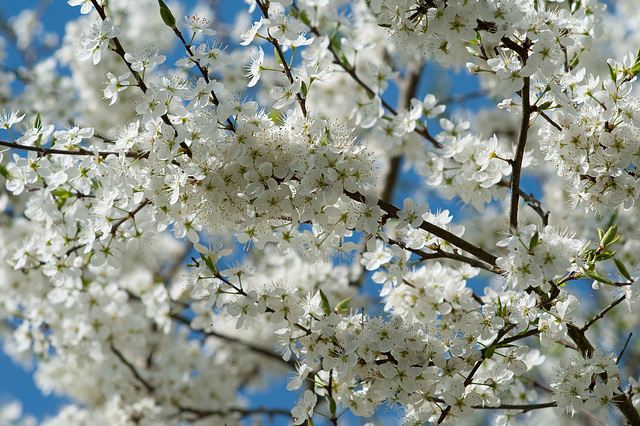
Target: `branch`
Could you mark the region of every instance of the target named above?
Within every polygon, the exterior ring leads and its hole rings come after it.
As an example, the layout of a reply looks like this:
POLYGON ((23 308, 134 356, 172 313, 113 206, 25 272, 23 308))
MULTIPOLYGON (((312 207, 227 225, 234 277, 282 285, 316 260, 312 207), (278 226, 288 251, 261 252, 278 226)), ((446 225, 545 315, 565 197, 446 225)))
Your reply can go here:
POLYGON ((550 408, 557 406, 557 402, 546 402, 548 403, 530 404, 502 404, 498 406, 493 407, 489 406, 474 406, 471 408, 478 409, 492 409, 515 410, 522 410, 522 413, 537 409, 550 408))
POLYGON ((534 197, 532 193, 527 195, 523 190, 518 188, 519 196, 523 198, 532 209, 539 215, 542 220, 543 227, 547 227, 549 220, 550 211, 546 210, 547 211, 543 210, 541 206, 541 202, 534 197))
POLYGON ((604 317, 608 311, 612 309, 626 299, 626 295, 622 295, 617 299, 601 311, 590 320, 581 327, 580 330, 583 333, 587 331, 589 327, 595 323, 598 320, 604 317))
MULTIPOLYGON (((177 26, 173 26, 173 31, 180 40, 189 56, 193 58, 194 54, 189 43, 187 43, 181 32, 177 26)), ((206 83, 210 82, 208 71, 204 69, 198 60, 193 60, 200 73, 203 77, 206 83)), ((227 124, 226 128, 231 131, 235 133, 236 129, 235 124, 227 117, 227 124)), ((210 92, 212 101, 215 106, 219 106, 219 100, 214 91, 212 89, 210 92)))
MULTIPOLYGON (((550 211, 542 209, 541 201, 536 198, 532 193, 528 194, 520 188, 518 190, 519 196, 525 200, 528 206, 532 208, 540 217, 544 226, 548 226, 550 211)), ((510 183, 505 180, 502 180, 497 183, 498 186, 510 188, 511 187, 510 183)))
MULTIPOLYGON (((634 406, 630 397, 618 386, 619 394, 614 397, 612 401, 624 416, 630 425, 640 425, 640 415, 634 406)), ((585 331, 582 330, 571 324, 568 324, 568 334, 576 344, 578 347, 579 351, 583 357, 590 357, 593 351, 593 347, 585 336, 585 331)), ((621 302, 623 299, 622 297, 613 302, 612 304, 621 302)), ((611 305, 603 310, 604 314, 612 307, 611 305)))
MULTIPOLYGON (((295 82, 283 52, 281 47, 278 41, 270 35, 268 31, 267 32, 268 35, 267 40, 274 48, 279 59, 280 65, 281 65, 286 76, 291 85, 295 82)), ((306 100, 300 93, 296 93, 296 98, 303 114, 303 116, 307 117, 306 100)), ((266 19, 269 19, 268 6, 268 2, 264 3, 258 0, 254 1, 266 19)), ((295 49, 292 50, 295 52, 295 49)), ((292 55, 293 58, 293 52, 292 55)))
POLYGON ((180 412, 194 414, 197 419, 202 419, 211 416, 227 416, 231 414, 240 414, 241 417, 245 417, 259 414, 272 416, 279 415, 291 417, 291 412, 285 409, 269 408, 263 408, 261 407, 249 409, 245 408, 230 408, 226 410, 203 410, 187 407, 179 407, 180 412))
MULTIPOLYGON (((199 330, 202 334, 226 341, 232 343, 241 345, 254 352, 285 364, 289 367, 295 368, 296 364, 295 360, 286 361, 279 355, 266 349, 256 346, 251 343, 232 337, 221 334, 214 331, 209 331, 199 330)), ((172 313, 171 317, 177 321, 190 327, 191 321, 181 315, 172 313)))
POLYGON ((396 245, 418 256, 420 261, 447 258, 469 264, 470 266, 486 270, 493 273, 499 274, 501 272, 494 268, 491 267, 485 263, 462 255, 443 251, 440 247, 430 247, 428 248, 437 252, 435 253, 426 253, 425 251, 408 247, 403 242, 390 238, 387 240, 391 244, 396 245))
MULTIPOLYGON (((411 67, 407 75, 399 85, 400 92, 399 97, 398 104, 404 108, 409 109, 411 106, 411 99, 415 96, 421 76, 423 75, 423 66, 418 70, 411 67)), ((389 169, 384 180, 385 183, 381 193, 381 199, 392 202, 392 197, 400 167, 402 156, 395 155, 391 159, 389 169)))
POLYGON ((131 372, 134 376, 145 388, 147 392, 152 393, 154 392, 154 388, 148 381, 143 378, 136 369, 123 355, 119 350, 115 348, 115 346, 111 342, 110 347, 112 351, 116 356, 131 372))
MULTIPOLYGON (((329 43, 328 49, 332 54, 334 58, 334 63, 338 65, 351 76, 351 78, 371 96, 375 96, 376 94, 368 85, 359 78, 355 71, 355 67, 344 63, 341 59, 338 53, 332 43, 329 43)), ((417 127, 414 131, 422 136, 430 142, 434 146, 438 148, 442 146, 428 131, 426 127, 417 127)), ((397 111, 387 102, 380 97, 383 107, 393 115, 397 115, 397 111)), ((309 25, 309 30, 320 38, 322 35, 317 27, 309 25)), ((299 12, 297 5, 293 4, 292 6, 296 12, 299 12)))
MULTIPOLYGON (((128 220, 131 219, 146 206, 150 204, 150 199, 145 198, 140 205, 138 205, 135 209, 130 212, 124 217, 118 220, 111 228, 110 233, 112 236, 112 238, 115 238, 116 232, 121 225, 128 220)), ((85 244, 80 244, 68 249, 65 253, 65 257, 85 246, 85 244)))
MULTIPOLYGON (((290 411, 284 409, 268 408, 256 408, 252 409, 240 408, 232 408, 225 410, 202 410, 178 405, 177 408, 182 413, 190 413, 195 414, 198 419, 204 418, 209 416, 218 415, 223 416, 236 413, 244 417, 257 414, 272 415, 279 415, 290 416, 290 411)), ((130 371, 133 375, 144 387, 148 393, 153 394, 155 389, 147 380, 143 378, 137 370, 111 342, 110 347, 112 351, 116 356, 130 371)))
MULTIPOLYGON (((520 191, 520 178, 523 158, 527 141, 527 135, 530 124, 530 117, 532 112, 532 108, 530 102, 530 77, 523 77, 523 86, 520 92, 522 100, 522 116, 520 132, 516 149, 515 156, 512 162, 510 213, 510 225, 513 230, 517 229, 518 221, 518 206, 520 191)), ((523 68, 526 65, 528 57, 528 50, 531 42, 527 37, 521 46, 507 37, 500 39, 503 46, 513 51, 519 56, 523 68)))
POLYGON ((438 103, 443 104, 449 104, 465 102, 468 100, 474 99, 483 96, 487 95, 488 90, 484 89, 481 89, 476 91, 467 93, 452 95, 446 98, 444 98, 438 103))
POLYGON ((522 104, 522 117, 520 133, 514 159, 512 162, 511 190, 510 209, 510 225, 513 230, 518 229, 518 207, 520 191, 520 180, 523 157, 525 152, 525 148, 527 141, 527 135, 529 127, 529 122, 531 113, 530 102, 530 77, 523 77, 523 86, 521 90, 522 104))
MULTIPOLYGON (((138 86, 144 94, 148 89, 140 74, 132 68, 130 63, 125 58, 125 52, 118 38, 116 37, 110 39, 113 43, 114 51, 122 60, 135 78, 138 86)), ((104 7, 101 6, 97 0, 90 0, 102 20, 106 20, 106 15, 104 11, 104 7)), ((166 113, 161 116, 164 123, 173 128, 175 137, 179 134, 171 122, 167 114, 166 113)), ((190 157, 192 156, 191 150, 184 141, 180 142, 180 146, 184 152, 190 157)))
POLYGON ((559 131, 561 131, 563 130, 561 126, 559 125, 554 121, 543 111, 537 109, 537 106, 535 110, 536 111, 539 113, 540 117, 541 116, 550 124, 559 131))
POLYGON ((135 209, 130 212, 124 217, 117 221, 112 227, 110 231, 112 237, 115 237, 116 232, 119 227, 125 222, 130 219, 134 218, 134 216, 146 206, 150 204, 150 200, 146 197, 135 209))
MULTIPOLYGON (((124 58, 126 52, 124 50, 118 38, 116 37, 110 39, 113 43, 115 53, 119 55, 131 73, 135 78, 138 86, 144 94, 148 90, 146 85, 138 72, 132 69, 131 64, 128 63, 124 58)), ((95 8, 99 15, 103 22, 107 17, 101 4, 96 0, 91 0, 91 2, 95 8)))
MULTIPOLYGON (((497 257, 474 245, 444 229, 425 221, 423 221, 419 228, 444 240, 457 247, 470 253, 479 259, 496 268, 496 263, 497 257)), ((379 199, 378 206, 387 213, 389 218, 398 218, 398 213, 400 209, 385 201, 379 199)), ((357 202, 365 203, 365 197, 359 193, 353 193, 345 190, 344 194, 357 202)))
MULTIPOLYGON (((473 377, 485 360, 486 358, 486 349, 484 349, 481 354, 480 358, 475 364, 467 376, 464 382, 465 387, 472 383, 473 377)), ((497 334, 493 342, 486 347, 489 348, 495 346, 500 340, 504 336, 515 327, 515 324, 506 324, 497 334)), ((451 409, 449 404, 442 412, 436 424, 441 424, 445 420, 451 409)))
MULTIPOLYGON (((53 154, 62 155, 85 156, 97 156, 105 158, 111 155, 119 156, 122 153, 115 151, 90 151, 83 148, 76 150, 57 149, 33 146, 23 145, 17 143, 4 141, 0 140, 0 146, 4 146, 13 149, 36 152, 42 155, 49 155, 53 154)), ((130 151, 129 151, 123 153, 124 157, 138 159, 148 158, 149 153, 138 153, 130 151)))

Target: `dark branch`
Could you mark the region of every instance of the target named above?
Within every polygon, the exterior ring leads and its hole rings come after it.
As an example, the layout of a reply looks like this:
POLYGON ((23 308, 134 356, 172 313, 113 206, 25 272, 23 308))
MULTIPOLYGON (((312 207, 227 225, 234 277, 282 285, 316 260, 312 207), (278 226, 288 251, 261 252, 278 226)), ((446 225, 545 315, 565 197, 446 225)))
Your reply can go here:
MULTIPOLYGON (((116 151, 91 151, 81 148, 74 150, 57 149, 23 145, 17 143, 4 141, 0 140, 0 146, 5 146, 9 148, 14 149, 36 152, 42 155, 61 155, 84 156, 98 156, 104 158, 111 155, 119 156, 121 154, 116 151)), ((148 153, 138 153, 130 151, 124 153, 124 157, 139 159, 148 158, 148 153)))
POLYGON ((133 375, 145 388, 149 393, 154 393, 154 387, 145 379, 141 376, 137 370, 123 355, 119 350, 115 348, 115 346, 111 342, 110 347, 112 351, 116 356, 130 371, 133 375))
MULTIPOLYGON (((496 263, 497 257, 474 245, 444 229, 425 221, 419 227, 424 230, 473 255, 479 259, 495 267, 496 263)), ((389 218, 398 218, 398 213, 400 209, 385 201, 379 199, 378 206, 387 213, 389 218)), ((362 194, 345 191, 345 195, 358 202, 365 203, 365 198, 362 194)))

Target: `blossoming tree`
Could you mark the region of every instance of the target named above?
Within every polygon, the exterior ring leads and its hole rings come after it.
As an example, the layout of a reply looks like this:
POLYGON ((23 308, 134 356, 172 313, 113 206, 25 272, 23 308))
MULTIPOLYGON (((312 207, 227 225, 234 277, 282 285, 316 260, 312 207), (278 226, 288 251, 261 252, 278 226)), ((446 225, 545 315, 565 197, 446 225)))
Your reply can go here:
MULTIPOLYGON (((638 385, 640 346, 630 332, 640 321, 638 206, 640 199, 640 100, 633 84, 640 73, 638 11, 633 1, 563 0, 244 0, 235 25, 214 20, 215 2, 200 5, 201 13, 191 15, 178 3, 149 0, 69 0, 79 13, 67 26, 61 43, 44 55, 37 11, 26 10, 5 25, 4 53, 12 42, 23 65, 0 70, 3 187, 0 235, 0 312, 6 351, 17 360, 35 360, 37 385, 71 400, 46 425, 112 424, 245 424, 270 417, 281 424, 376 424, 378 414, 391 406, 398 424, 582 424, 640 423, 638 385), (458 68, 478 83, 485 107, 466 110, 451 108, 457 100, 429 81, 458 68), (244 389, 284 375, 298 401, 267 409, 246 400, 244 389), (453 211, 428 208, 443 197, 467 206, 453 211), (421 177, 402 193, 398 184, 409 169, 421 177), (166 60, 176 44, 180 52, 176 60, 166 60)), ((34 419, 6 409, 3 422, 26 425, 34 419)))

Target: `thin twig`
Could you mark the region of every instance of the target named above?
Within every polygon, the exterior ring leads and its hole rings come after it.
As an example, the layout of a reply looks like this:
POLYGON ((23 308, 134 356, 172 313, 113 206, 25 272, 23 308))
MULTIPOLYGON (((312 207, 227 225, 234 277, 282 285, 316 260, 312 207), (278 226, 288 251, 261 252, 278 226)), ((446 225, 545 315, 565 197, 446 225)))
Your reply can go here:
POLYGON ((618 365, 624 353, 631 338, 633 333, 631 331, 628 336, 618 356, 616 361, 616 365, 618 365))
POLYGON ((518 207, 520 192, 520 180, 522 164, 526 146, 531 112, 530 109, 530 77, 523 77, 523 86, 521 90, 522 104, 522 118, 520 132, 515 154, 512 163, 510 208, 510 225, 513 230, 518 229, 518 207))
MULTIPOLYGON (((532 111, 530 100, 530 77, 522 77, 523 85, 520 94, 522 101, 522 111, 521 126, 514 158, 511 163, 512 167, 511 181, 510 216, 510 227, 515 230, 518 228, 518 207, 520 192, 520 177, 530 123, 530 118, 532 111)), ((527 38, 524 42, 522 46, 507 37, 500 39, 503 46, 515 52, 520 58, 522 68, 526 65, 528 57, 528 46, 530 42, 527 38)))
MULTIPOLYGON (((121 153, 116 151, 92 151, 81 148, 74 150, 57 149, 33 146, 23 145, 13 142, 4 141, 0 140, 0 146, 4 146, 13 149, 36 152, 42 155, 50 155, 54 154, 59 155, 84 156, 97 156, 105 158, 111 155, 119 156, 121 153)), ((122 153, 125 157, 130 158, 139 159, 148 158, 149 153, 140 153, 129 151, 122 153)))
MULTIPOLYGON (((210 331, 198 330, 204 335, 213 337, 231 343, 238 344, 257 354, 262 355, 285 364, 289 367, 295 368, 296 364, 294 359, 286 361, 279 355, 267 349, 256 346, 251 343, 241 340, 237 338, 218 333, 214 331, 210 331)), ((171 314, 171 317, 175 320, 190 327, 191 322, 189 319, 177 314, 171 314)))
POLYGON ((134 376, 145 388, 149 393, 154 393, 154 387, 146 380, 141 376, 137 370, 123 355, 119 350, 115 348, 115 346, 111 342, 110 347, 112 351, 116 356, 131 372, 134 376))
MULTIPOLYGON (((110 39, 113 46, 113 50, 122 60, 135 78, 137 85, 143 93, 146 93, 148 89, 141 76, 137 71, 133 70, 132 66, 125 58, 126 53, 119 40, 116 36, 110 39)), ((103 22, 107 17, 105 13, 104 8, 97 0, 91 0, 92 3, 103 22)), ((161 117, 164 123, 173 128, 175 137, 179 134, 165 112, 161 117)), ((188 157, 192 156, 191 150, 184 141, 180 142, 180 146, 183 151, 188 157)))
MULTIPOLYGON (((375 96, 376 92, 372 89, 363 81, 360 78, 357 74, 354 67, 344 63, 333 45, 330 42, 328 49, 334 58, 334 63, 338 65, 351 76, 351 78, 371 96, 375 96)), ((414 131, 426 139, 435 147, 439 148, 442 145, 428 132, 427 127, 417 126, 414 131)), ((398 114, 395 108, 394 108, 387 102, 384 99, 380 98, 382 106, 394 116, 398 114)), ((322 35, 317 27, 313 26, 309 26, 310 31, 319 37, 323 36, 322 35)), ((299 8, 294 4, 291 6, 299 13, 299 8)))
MULTIPOLYGON (((419 228, 436 236, 461 249, 466 251, 481 260, 495 267, 496 263, 497 257, 446 230, 435 225, 427 221, 423 221, 419 228)), ((389 218, 398 218, 398 213, 400 209, 385 201, 379 199, 378 206, 387 213, 389 218)), ((345 190, 344 194, 354 200, 362 203, 366 202, 365 197, 359 193, 353 193, 345 190)))
POLYGON ((484 89, 481 89, 476 91, 467 93, 452 95, 442 99, 438 103, 445 105, 449 104, 465 102, 472 99, 487 95, 488 90, 484 89))
POLYGON ((626 295, 622 295, 617 299, 601 311, 590 320, 581 327, 580 330, 583 333, 587 331, 589 327, 595 323, 598 320, 604 317, 608 311, 609 311, 626 299, 626 295))
POLYGON ((557 402, 546 402, 548 403, 530 404, 502 404, 498 406, 474 406, 471 408, 478 409, 482 409, 489 410, 493 409, 512 410, 522 410, 522 413, 537 409, 550 408, 557 406, 557 402))
MULTIPOLYGON (((481 358, 477 361, 467 376, 464 382, 465 387, 472 383, 474 376, 486 359, 487 352, 485 348, 482 352, 481 358)), ((517 325, 513 324, 506 324, 502 329, 498 331, 497 335, 491 344, 489 344, 487 348, 497 345, 501 338, 507 334, 517 325)), ((445 420, 451 409, 449 404, 442 412, 436 424, 441 424, 445 420)))
MULTIPOLYGON (((274 48, 279 59, 279 62, 290 84, 293 84, 295 80, 294 79, 289 66, 287 65, 287 61, 285 57, 279 42, 273 37, 270 34, 267 38, 267 40, 274 48)), ((296 99, 301 109, 303 116, 307 117, 306 100, 301 93, 296 93, 296 99)), ((258 0, 254 1, 266 19, 269 19, 268 6, 268 2, 266 4, 258 0)))
POLYGON ((291 413, 289 410, 283 409, 260 407, 256 408, 229 408, 225 410, 204 410, 181 406, 179 408, 180 412, 194 414, 195 419, 202 419, 211 416, 227 416, 233 414, 238 414, 242 417, 245 417, 257 415, 263 415, 272 416, 277 415, 290 417, 291 413))
POLYGON ((449 259, 458 261, 464 263, 466 263, 473 267, 483 269, 496 274, 500 274, 499 270, 490 266, 485 263, 472 258, 470 258, 460 254, 447 252, 443 251, 440 247, 429 247, 429 249, 437 251, 434 253, 428 253, 420 249, 416 249, 408 247, 403 242, 390 238, 389 237, 388 243, 402 248, 418 256, 420 261, 440 259, 449 259))

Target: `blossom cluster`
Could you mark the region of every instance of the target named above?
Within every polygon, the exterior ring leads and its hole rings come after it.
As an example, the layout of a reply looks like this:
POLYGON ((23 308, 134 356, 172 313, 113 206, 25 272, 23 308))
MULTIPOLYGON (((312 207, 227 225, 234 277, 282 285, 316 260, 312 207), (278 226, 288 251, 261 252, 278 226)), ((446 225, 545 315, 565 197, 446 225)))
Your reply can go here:
POLYGON ((577 271, 580 263, 580 253, 584 245, 583 241, 576 239, 569 233, 560 231, 550 226, 545 227, 542 231, 538 230, 536 225, 529 225, 519 229, 515 234, 497 243, 498 246, 507 247, 508 255, 498 259, 497 263, 507 274, 507 285, 516 290, 523 290, 529 287, 541 287, 544 291, 548 291, 553 280, 570 272, 577 271))
MULTIPOLYGON (((638 303, 637 216, 632 212, 640 193, 635 168, 639 160, 638 98, 633 89, 640 60, 629 54, 620 62, 608 60, 604 74, 589 64, 589 49, 604 33, 606 7, 599 1, 490 0, 252 1, 236 27, 219 26, 203 17, 206 7, 179 21, 180 6, 147 0, 67 1, 83 15, 66 27, 67 34, 55 56, 15 71, 0 69, 0 98, 9 100, 0 118, 1 144, 15 151, 1 155, 0 234, 0 309, 7 352, 25 363, 37 358, 36 380, 43 390, 66 395, 72 402, 43 424, 239 424, 268 415, 286 416, 293 424, 312 423, 319 413, 337 425, 341 407, 360 417, 374 416, 384 404, 397 410, 406 425, 463 423, 489 408, 498 413, 497 424, 523 419, 540 424, 553 406, 567 424, 587 410, 605 422, 614 406, 629 423, 639 422, 636 371, 617 362, 618 336, 601 324, 610 319, 618 327, 639 321, 620 316, 615 307, 624 302, 631 311, 638 303), (432 59, 441 67, 463 66, 480 80, 483 93, 495 94, 507 121, 460 114, 446 95, 421 84, 432 59), (261 385, 284 367, 290 376, 288 390, 300 390, 297 403, 277 409, 257 408, 246 399, 247 389, 261 385), (435 192, 474 208, 463 223, 462 212, 442 209, 435 192), (397 193, 403 164, 414 169, 410 194, 397 193), (520 176, 536 173, 543 185, 532 190, 520 176), (15 77, 25 84, 23 93, 12 94, 15 77), (172 41, 179 46, 179 57, 168 52, 172 41), (594 297, 584 299, 586 281, 594 297), (598 226, 600 243, 591 248, 598 226)), ((29 17, 10 23, 20 52, 36 51, 37 26, 19 24, 29 17)), ((0 417, 16 424, 22 420, 16 406, 7 406, 0 417)))
POLYGON ((640 195, 640 189, 634 170, 640 159, 638 155, 639 120, 638 97, 632 93, 632 83, 636 77, 631 71, 637 58, 627 53, 622 63, 611 60, 608 65, 612 73, 601 80, 600 76, 587 75, 585 68, 563 75, 553 101, 566 106, 555 114, 556 126, 548 125, 541 129, 541 148, 546 154, 546 159, 552 163, 563 180, 574 205, 602 214, 605 208, 613 209, 619 206, 629 209, 635 205, 640 195))

